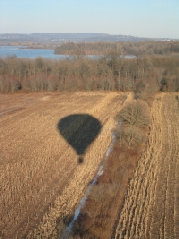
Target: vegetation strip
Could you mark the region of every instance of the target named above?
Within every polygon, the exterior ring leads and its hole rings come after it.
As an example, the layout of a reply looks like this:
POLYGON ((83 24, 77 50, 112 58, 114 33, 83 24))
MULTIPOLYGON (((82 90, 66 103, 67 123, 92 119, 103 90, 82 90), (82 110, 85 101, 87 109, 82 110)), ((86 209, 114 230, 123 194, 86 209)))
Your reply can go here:
MULTIPOLYGON (((65 238, 70 235, 73 228, 74 224, 78 218, 78 217, 81 212, 81 211, 85 205, 87 199, 90 194, 91 191, 93 186, 95 185, 99 177, 103 175, 103 170, 105 161, 107 160, 110 154, 113 149, 114 145, 116 141, 116 136, 115 132, 112 132, 112 140, 105 154, 103 159, 100 164, 96 174, 94 178, 90 184, 87 188, 85 194, 81 200, 80 201, 79 205, 78 205, 73 218, 71 222, 69 224, 64 233, 65 234, 59 237, 61 238, 65 238)), ((121 122, 118 126, 119 130, 120 128, 121 122)))
POLYGON ((116 221, 117 216, 117 212, 120 210, 129 180, 132 175, 139 157, 144 148, 144 144, 135 140, 131 142, 131 139, 136 139, 135 134, 132 134, 132 138, 127 136, 127 142, 126 140, 126 136, 122 135, 122 139, 120 136, 122 128, 126 128, 126 124, 132 124, 134 123, 140 127, 148 124, 149 120, 147 117, 149 116, 145 108, 148 105, 143 102, 134 100, 126 104, 120 112, 120 118, 117 114, 117 122, 124 122, 120 127, 116 127, 115 134, 116 139, 114 145, 113 149, 109 157, 109 160, 104 162, 104 172, 93 187, 90 194, 86 200, 86 204, 81 210, 79 216, 74 224, 74 228, 72 231, 72 238, 110 238, 114 230, 114 225, 116 221), (127 112, 127 123, 125 116, 127 112), (125 139, 125 141, 123 140, 123 136, 125 139))

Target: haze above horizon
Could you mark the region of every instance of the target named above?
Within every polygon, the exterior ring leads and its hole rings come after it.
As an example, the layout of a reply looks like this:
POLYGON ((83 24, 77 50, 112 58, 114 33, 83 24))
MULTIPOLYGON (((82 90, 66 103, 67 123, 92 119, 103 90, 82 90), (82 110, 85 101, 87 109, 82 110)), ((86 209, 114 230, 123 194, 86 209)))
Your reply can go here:
POLYGON ((130 35, 142 37, 165 38, 179 38, 179 29, 178 25, 179 21, 179 1, 175 0, 129 0, 127 1, 117 0, 50 0, 0 0, 0 33, 41 33, 45 32, 52 33, 56 32, 71 33, 85 33, 89 32, 94 33, 102 33, 117 34, 130 35))

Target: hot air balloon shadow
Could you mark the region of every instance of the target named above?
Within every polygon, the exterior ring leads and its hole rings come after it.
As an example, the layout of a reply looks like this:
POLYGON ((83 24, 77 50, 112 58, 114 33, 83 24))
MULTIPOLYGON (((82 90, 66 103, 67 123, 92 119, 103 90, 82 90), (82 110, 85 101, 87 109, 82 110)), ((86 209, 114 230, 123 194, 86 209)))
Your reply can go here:
POLYGON ((100 132, 102 128, 102 126, 99 120, 88 114, 73 114, 61 119, 60 120, 57 127, 60 133, 63 137, 73 148, 76 152, 78 156, 78 163, 82 163, 87 148, 95 139, 100 132))

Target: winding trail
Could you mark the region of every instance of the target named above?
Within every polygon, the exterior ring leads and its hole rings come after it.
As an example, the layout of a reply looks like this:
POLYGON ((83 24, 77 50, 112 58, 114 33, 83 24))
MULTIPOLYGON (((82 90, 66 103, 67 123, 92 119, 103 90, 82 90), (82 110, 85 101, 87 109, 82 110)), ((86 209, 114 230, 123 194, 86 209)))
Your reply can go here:
POLYGON ((123 207, 121 211, 114 239, 175 239, 179 238, 179 102, 175 93, 163 93, 156 96, 151 110, 152 116, 151 130, 147 147, 144 153, 140 159, 134 175, 129 184, 123 207))

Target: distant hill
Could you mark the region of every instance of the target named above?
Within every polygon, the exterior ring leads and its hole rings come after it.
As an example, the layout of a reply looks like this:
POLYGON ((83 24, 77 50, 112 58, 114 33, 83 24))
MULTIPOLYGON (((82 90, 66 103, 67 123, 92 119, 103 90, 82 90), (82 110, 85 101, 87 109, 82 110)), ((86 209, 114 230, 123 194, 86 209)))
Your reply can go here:
POLYGON ((9 34, 10 33, 6 34, 0 34, 0 43, 5 42, 9 43, 14 42, 24 42, 43 43, 47 43, 72 42, 101 42, 99 41, 108 42, 117 42, 121 41, 125 42, 129 41, 133 41, 137 42, 138 41, 161 40, 166 41, 170 41, 170 39, 163 39, 145 38, 137 37, 126 35, 115 35, 99 33, 42 33, 22 34, 13 34, 15 33, 9 34))

